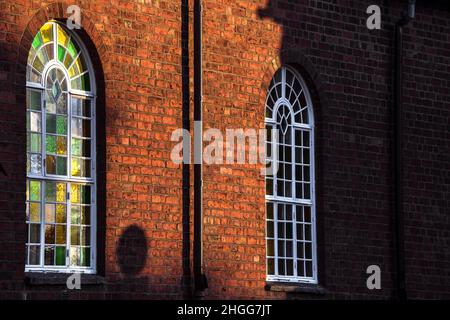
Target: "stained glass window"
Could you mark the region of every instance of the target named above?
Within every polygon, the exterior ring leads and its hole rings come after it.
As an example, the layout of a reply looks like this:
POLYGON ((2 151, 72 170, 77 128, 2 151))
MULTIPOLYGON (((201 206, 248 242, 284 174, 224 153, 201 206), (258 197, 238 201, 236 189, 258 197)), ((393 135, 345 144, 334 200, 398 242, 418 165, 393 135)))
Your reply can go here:
POLYGON ((266 236, 267 258, 267 280, 274 281, 301 282, 317 283, 317 270, 315 226, 314 169, 313 136, 314 138, 312 104, 306 84, 300 75, 292 67, 282 67, 275 74, 270 84, 267 95, 265 109, 267 136, 267 150, 277 150, 277 157, 272 160, 278 162, 278 170, 274 175, 266 176, 266 236), (278 133, 276 140, 272 136, 271 131, 276 129, 278 133))
POLYGON ((27 190, 26 220, 28 233, 26 247, 26 271, 46 270, 67 272, 73 270, 95 272, 95 140, 95 102, 94 83, 89 61, 78 38, 56 22, 48 22, 37 32, 30 49, 27 68, 27 190))

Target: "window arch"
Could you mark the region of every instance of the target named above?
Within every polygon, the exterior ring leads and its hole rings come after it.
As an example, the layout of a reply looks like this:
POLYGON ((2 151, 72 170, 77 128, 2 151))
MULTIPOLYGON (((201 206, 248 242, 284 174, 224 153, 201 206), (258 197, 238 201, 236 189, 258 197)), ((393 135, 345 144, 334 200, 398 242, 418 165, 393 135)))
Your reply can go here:
POLYGON ((55 21, 51 21, 44 24, 34 38, 29 52, 26 78, 27 96, 27 165, 26 212, 27 234, 25 265, 25 271, 45 270, 60 272, 95 272, 96 242, 96 157, 95 122, 95 81, 91 63, 83 45, 76 35, 55 21))
POLYGON ((317 283, 316 232, 314 180, 314 122, 312 101, 305 82, 296 70, 288 66, 283 66, 277 71, 272 79, 268 89, 265 107, 265 124, 268 131, 267 140, 267 150, 277 150, 277 158, 271 159, 278 162, 278 169, 275 174, 266 176, 266 218, 267 280, 317 283), (277 128, 277 136, 268 133, 277 128))

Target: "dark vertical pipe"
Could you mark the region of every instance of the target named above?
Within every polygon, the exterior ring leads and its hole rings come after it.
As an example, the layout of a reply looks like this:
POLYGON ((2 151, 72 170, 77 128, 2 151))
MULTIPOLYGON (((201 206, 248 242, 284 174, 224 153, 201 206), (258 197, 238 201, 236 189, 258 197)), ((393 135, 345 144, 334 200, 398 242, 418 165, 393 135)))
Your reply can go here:
POLYGON ((195 295, 200 296, 203 290, 207 287, 206 278, 203 274, 203 248, 202 244, 203 224, 203 213, 202 160, 202 84, 203 77, 202 74, 202 7, 201 0, 194 0, 194 123, 195 127, 194 132, 194 242, 193 246, 194 254, 194 275, 195 295))
POLYGON ((408 6, 407 11, 399 21, 395 24, 395 41, 396 45, 395 54, 395 92, 394 115, 394 170, 395 174, 394 181, 394 190, 395 212, 394 218, 395 230, 396 264, 396 282, 397 298, 404 301, 407 297, 405 267, 404 227, 403 187, 403 173, 402 136, 403 114, 403 27, 407 25, 411 19, 415 17, 415 0, 408 0, 408 6))
MULTIPOLYGON (((182 261, 183 274, 182 283, 184 299, 188 299, 192 297, 191 280, 190 249, 190 164, 183 161, 182 170, 182 227, 182 261)), ((189 132, 190 130, 190 99, 189 76, 189 0, 182 0, 181 13, 181 29, 182 65, 182 121, 183 129, 189 132)), ((188 152, 188 150, 184 150, 184 152, 188 152)))
POLYGON ((395 234, 396 256, 396 282, 397 298, 401 300, 406 299, 405 276, 404 240, 403 195, 402 183, 403 179, 402 160, 402 114, 402 78, 403 48, 403 26, 397 22, 395 29, 396 38, 395 79, 395 96, 394 119, 394 162, 395 182, 394 186, 395 216, 395 234))

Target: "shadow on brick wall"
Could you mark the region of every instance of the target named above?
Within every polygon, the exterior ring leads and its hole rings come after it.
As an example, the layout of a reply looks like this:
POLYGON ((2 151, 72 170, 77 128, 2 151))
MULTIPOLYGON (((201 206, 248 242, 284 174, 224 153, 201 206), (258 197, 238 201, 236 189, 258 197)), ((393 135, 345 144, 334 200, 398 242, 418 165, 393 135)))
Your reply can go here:
POLYGON ((116 250, 117 259, 121 273, 127 278, 136 278, 145 266, 148 254, 148 245, 145 233, 141 228, 135 225, 128 226, 119 238, 116 250))

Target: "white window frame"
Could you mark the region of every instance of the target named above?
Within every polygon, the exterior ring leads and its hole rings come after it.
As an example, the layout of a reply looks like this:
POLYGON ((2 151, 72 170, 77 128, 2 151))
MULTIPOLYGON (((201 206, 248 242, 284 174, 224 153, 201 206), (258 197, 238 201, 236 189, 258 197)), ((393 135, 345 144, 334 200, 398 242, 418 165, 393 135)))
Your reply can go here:
MULTIPOLYGON (((40 83, 26 81, 26 90, 41 91, 41 175, 27 173, 26 180, 38 180, 41 182, 40 219, 40 265, 27 265, 25 262, 25 272, 80 273, 93 274, 97 273, 97 189, 96 162, 97 158, 96 145, 96 85, 95 76, 92 63, 87 50, 82 40, 73 32, 71 32, 55 21, 49 21, 53 26, 53 60, 49 61, 44 67, 40 83), (46 81, 48 73, 56 67, 63 72, 65 76, 67 85, 67 176, 47 174, 45 161, 46 153, 45 139, 46 133, 46 118, 45 101, 46 81), (66 266, 45 266, 44 262, 45 244, 45 224, 44 220, 45 210, 45 193, 44 182, 46 181, 66 183, 67 188, 66 211, 67 222, 66 223, 66 266), (90 216, 91 220, 90 229, 90 267, 76 266, 71 266, 69 263, 68 253, 70 246, 70 232, 71 222, 70 215, 71 211, 70 190, 71 183, 91 185, 91 202, 90 206, 91 210, 90 216), (71 171, 71 121, 72 117, 71 102, 72 97, 88 98, 91 103, 91 114, 90 118, 91 136, 91 171, 90 178, 80 177, 73 177, 71 171), (90 75, 90 91, 75 90, 71 88, 71 80, 68 74, 68 70, 58 59, 57 24, 69 34, 70 38, 79 46, 80 50, 77 56, 82 53, 85 60, 87 71, 90 75)), ((29 250, 27 250, 27 263, 29 260, 29 250)), ((71 65, 77 60, 75 58, 71 65)))
MULTIPOLYGON (((271 113, 273 117, 265 117, 265 124, 274 127, 277 125, 276 117, 279 106, 288 106, 291 113, 291 147, 292 174, 291 197, 272 195, 268 195, 266 189, 266 208, 268 203, 273 203, 273 214, 274 236, 269 238, 267 232, 267 211, 266 215, 266 281, 281 282, 318 284, 316 218, 315 182, 314 131, 314 125, 313 106, 310 94, 306 83, 301 75, 293 68, 289 66, 282 66, 281 71, 282 94, 275 102, 271 113), (278 255, 276 243, 278 239, 277 232, 278 226, 277 211, 278 203, 292 205, 292 213, 293 259, 293 276, 282 275, 278 275, 278 255), (305 205, 311 207, 311 235, 312 257, 312 277, 305 277, 297 276, 297 239, 296 207, 299 205, 305 205), (302 199, 296 198, 295 155, 295 129, 301 129, 309 132, 310 157, 310 199, 302 199), (296 123, 291 102, 285 97, 286 93, 286 72, 287 70, 293 73, 300 83, 301 89, 304 93, 308 109, 308 117, 309 123, 296 123), (274 240, 274 256, 268 256, 268 240, 274 240), (274 274, 269 274, 268 261, 269 257, 274 258, 274 274)), ((273 177, 273 195, 277 191, 276 174, 273 177)), ((267 108, 267 103, 271 89, 275 87, 277 83, 274 83, 274 85, 268 88, 265 109, 267 108)), ((275 81, 275 74, 272 80, 275 81)), ((276 161, 281 161, 277 157, 276 161)))

